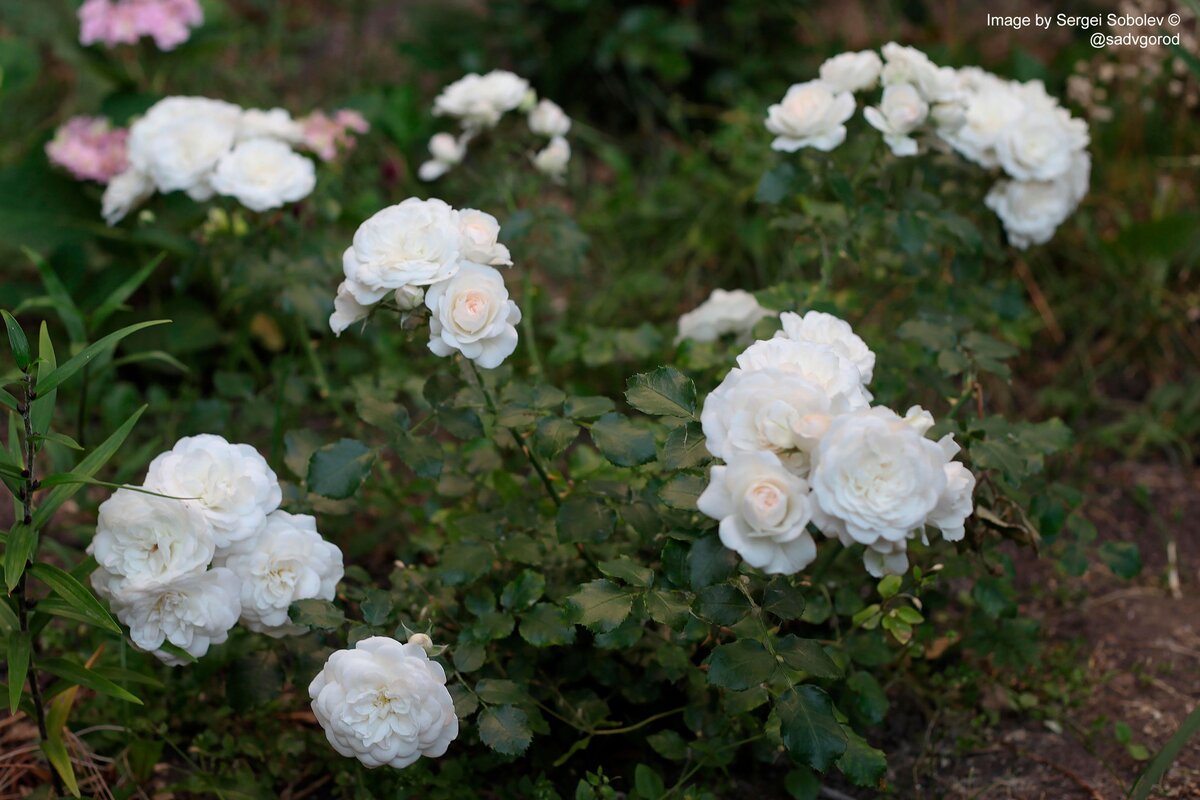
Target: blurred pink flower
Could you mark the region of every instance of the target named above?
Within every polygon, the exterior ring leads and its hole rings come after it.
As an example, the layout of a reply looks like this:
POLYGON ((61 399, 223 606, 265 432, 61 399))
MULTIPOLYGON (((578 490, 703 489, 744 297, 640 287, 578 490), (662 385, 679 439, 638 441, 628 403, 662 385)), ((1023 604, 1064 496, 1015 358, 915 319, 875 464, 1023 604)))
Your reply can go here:
POLYGON ((198 0, 87 0, 78 12, 81 25, 80 40, 84 46, 100 42, 109 47, 134 43, 141 37, 152 37, 160 50, 172 50, 190 37, 190 28, 203 23, 203 13, 198 0))
POLYGON ((46 153, 51 162, 67 170, 76 178, 82 180, 94 180, 104 185, 127 168, 126 143, 128 131, 122 128, 113 128, 108 120, 102 118, 79 116, 71 119, 57 130, 54 138, 46 146, 46 153))
POLYGON ((371 128, 361 113, 347 108, 335 112, 332 117, 321 111, 313 112, 300 121, 303 126, 305 146, 325 161, 333 160, 337 156, 339 147, 347 150, 355 147, 356 139, 350 132, 365 134, 371 128))

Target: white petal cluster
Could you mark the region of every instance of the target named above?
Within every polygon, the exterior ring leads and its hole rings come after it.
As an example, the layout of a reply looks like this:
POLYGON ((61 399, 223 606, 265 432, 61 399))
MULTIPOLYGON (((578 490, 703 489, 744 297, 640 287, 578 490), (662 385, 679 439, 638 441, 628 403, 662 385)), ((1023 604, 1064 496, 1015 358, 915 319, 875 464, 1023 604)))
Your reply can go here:
POLYGON ((386 637, 371 637, 357 642, 354 648, 334 652, 308 688, 313 712, 332 746, 341 755, 357 759, 370 768, 387 765, 396 768, 407 767, 422 757, 434 758, 443 755, 458 734, 459 725, 442 666, 429 658, 424 648, 414 641, 404 644, 386 637))
POLYGON ((919 136, 938 141, 982 168, 1002 172, 984 203, 1000 217, 1011 245, 1022 249, 1048 241, 1057 229, 1076 209, 1088 191, 1090 168, 1087 122, 1072 116, 1038 81, 1019 82, 1005 79, 977 67, 940 67, 919 50, 892 42, 881 48, 882 59, 872 51, 841 53, 822 64, 819 79, 794 85, 781 103, 770 107, 766 127, 776 138, 771 147, 790 152, 806 146, 828 151, 845 140, 845 121, 853 114, 854 100, 851 93, 873 89, 878 82, 883 88, 879 103, 864 107, 864 117, 869 125, 880 132, 894 156, 914 156, 920 151, 919 136))
POLYGON ((267 211, 307 197, 315 186, 314 164, 292 148, 306 145, 305 125, 283 109, 244 109, 232 103, 201 97, 175 96, 158 101, 130 126, 127 144, 129 168, 110 183, 103 197, 103 217, 112 226, 156 192, 183 191, 196 201, 206 201, 216 194, 229 196, 253 211, 267 211))
POLYGON ((461 130, 457 136, 444 132, 433 135, 428 146, 430 158, 418 167, 418 177, 425 181, 437 180, 463 161, 469 145, 475 138, 496 127, 505 115, 513 111, 525 112, 529 132, 550 141, 531 155, 530 160, 535 169, 556 181, 561 181, 565 175, 571 154, 570 144, 565 138, 571 127, 571 120, 559 105, 548 99, 539 99, 526 80, 510 72, 495 70, 484 75, 471 73, 445 87, 435 100, 433 112, 435 116, 447 116, 457 120, 461 130))
POLYGON ((173 449, 153 459, 142 491, 120 488, 99 508, 96 533, 88 549, 99 565, 90 578, 98 594, 108 600, 117 618, 128 627, 133 644, 171 665, 182 665, 184 660, 162 648, 168 643, 199 659, 211 645, 223 643, 240 617, 249 628, 276 636, 302 632, 287 619, 288 606, 297 599, 331 598, 342 575, 342 557, 338 548, 319 537, 312 517, 291 515, 278 509, 282 494, 278 481, 261 455, 247 444, 231 444, 218 435, 203 435, 181 439, 173 449))
POLYGON ((496 217, 476 209, 455 209, 440 200, 411 198, 375 214, 358 228, 353 243, 343 254, 344 279, 337 291, 329 326, 337 335, 356 322, 366 318, 375 306, 391 294, 398 311, 409 312, 423 305, 430 311, 430 350, 441 357, 457 352, 485 368, 496 367, 515 350, 521 313, 509 296, 502 274, 494 267, 512 266, 510 250, 499 240, 501 229, 496 217))
POLYGON ((883 406, 870 406, 872 396, 866 386, 873 374, 876 356, 846 322, 822 311, 803 314, 784 313, 781 318, 783 329, 774 339, 755 342, 737 358, 737 365, 705 399, 700 418, 710 453, 726 463, 712 468, 709 485, 698 500, 698 509, 718 521, 721 541, 752 565, 770 573, 796 573, 816 558, 816 545, 808 531, 809 522, 826 537, 839 539, 844 546, 865 545, 864 565, 873 576, 907 571, 907 542, 932 525, 950 542, 963 538, 965 520, 972 512, 973 474, 951 458, 959 451, 950 435, 935 443, 924 436, 934 423, 931 415, 915 406, 903 418, 883 406))
POLYGON ((760 320, 771 315, 770 311, 762 307, 752 293, 740 289, 730 290, 716 289, 701 305, 681 316, 678 321, 677 343, 686 339, 701 342, 714 341, 727 334, 734 334, 740 340, 748 340, 755 324, 760 320))

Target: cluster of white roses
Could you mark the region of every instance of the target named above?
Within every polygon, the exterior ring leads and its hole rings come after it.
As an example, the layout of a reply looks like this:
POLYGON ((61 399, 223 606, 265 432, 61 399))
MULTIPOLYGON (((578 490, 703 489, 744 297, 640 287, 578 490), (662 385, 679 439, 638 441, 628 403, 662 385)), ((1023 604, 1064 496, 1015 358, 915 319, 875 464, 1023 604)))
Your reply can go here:
POLYGON ((810 522, 827 537, 839 539, 843 545, 865 544, 864 565, 871 575, 901 574, 908 569, 907 543, 928 525, 938 528, 947 541, 962 539, 965 519, 971 514, 975 477, 960 463, 951 460, 959 449, 950 434, 935 443, 924 435, 934 424, 931 414, 915 406, 902 417, 884 406, 871 406, 872 395, 866 388, 872 377, 876 356, 843 319, 811 310, 803 316, 786 311, 781 317, 783 328, 774 338, 755 342, 737 357, 737 365, 705 400, 700 419, 710 453, 726 463, 711 469, 710 483, 697 501, 700 511, 719 521, 720 540, 753 566, 770 573, 796 574, 815 559, 817 547, 807 528, 810 522))
POLYGON ((115 224, 156 192, 185 191, 194 201, 206 201, 215 194, 230 196, 251 210, 261 212, 303 199, 311 193, 316 182, 313 162, 292 150, 305 141, 305 127, 284 109, 244 109, 232 103, 200 97, 180 97, 163 98, 131 125, 127 142, 128 168, 111 180, 103 196, 102 213, 109 226, 115 224))
POLYGON ((315 598, 332 600, 344 570, 341 550, 321 537, 312 516, 291 514, 279 509, 282 493, 276 475, 257 451, 245 444, 232 444, 219 436, 207 434, 180 439, 171 450, 157 456, 149 466, 143 490, 119 489, 100 506, 95 537, 88 549, 99 565, 90 579, 98 594, 107 599, 115 615, 128 627, 133 644, 173 666, 185 661, 162 649, 167 642, 195 657, 203 656, 212 644, 221 644, 239 620, 250 629, 277 638, 306 630, 289 622, 288 607, 296 600, 315 598))
POLYGON ((879 104, 864 108, 864 119, 880 132, 895 156, 910 156, 919 153, 917 134, 930 133, 928 140, 934 147, 948 147, 985 169, 1001 169, 1005 174, 989 192, 984 203, 1000 217, 1012 245, 1022 248, 1049 241, 1057 227, 1073 213, 1087 192, 1090 177, 1089 136, 1087 122, 1071 116, 1039 81, 1018 82, 1004 79, 977 67, 939 67, 917 49, 890 42, 882 48, 882 58, 874 51, 847 52, 829 59, 820 67, 820 78, 791 86, 782 102, 769 107, 766 128, 776 136, 772 148, 790 153, 807 146, 827 152, 844 142, 847 122, 856 108, 854 93, 883 86, 879 104))
POLYGON ((352 244, 343 255, 344 280, 338 287, 329 326, 338 335, 353 323, 366 317, 391 292, 400 311, 411 311, 424 303, 430 313, 430 350, 440 357, 460 352, 483 368, 497 368, 516 348, 521 311, 509 297, 502 274, 494 267, 512 265, 509 249, 498 241, 501 227, 493 215, 474 209, 455 209, 439 199, 410 198, 375 214, 357 229, 352 244))
POLYGON ((456 118, 462 130, 457 137, 445 132, 434 135, 428 145, 431 158, 419 167, 419 177, 427 182, 438 179, 463 160, 469 143, 482 132, 495 127, 506 113, 516 110, 526 112, 529 131, 550 141, 531 156, 534 168, 558 181, 564 176, 571 156, 571 148, 566 138, 571 126, 571 120, 556 103, 548 99, 539 100, 527 80, 505 70, 494 70, 484 75, 469 74, 445 87, 435 100, 434 115, 456 118))

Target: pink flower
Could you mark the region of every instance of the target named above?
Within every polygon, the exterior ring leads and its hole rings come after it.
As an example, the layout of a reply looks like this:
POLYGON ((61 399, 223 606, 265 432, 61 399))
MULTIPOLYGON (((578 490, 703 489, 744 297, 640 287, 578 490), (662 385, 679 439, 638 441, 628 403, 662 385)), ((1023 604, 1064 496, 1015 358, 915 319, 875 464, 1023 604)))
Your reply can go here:
POLYGON ((337 157, 339 147, 348 150, 355 146, 356 140, 350 131, 362 134, 368 133, 370 126, 361 113, 348 109, 340 109, 332 117, 321 111, 313 112, 301 120, 304 131, 304 145, 326 162, 337 157))
POLYGON ((127 168, 126 145, 128 130, 121 128, 113 128, 107 119, 81 116, 73 118, 58 129, 53 140, 46 145, 46 153, 51 162, 65 169, 79 180, 93 180, 104 185, 127 168))
POLYGON ((190 37, 190 28, 203 23, 203 13, 198 0, 87 0, 79 10, 81 44, 88 45, 100 42, 110 47, 120 44, 132 44, 142 37, 152 37, 160 50, 172 50, 190 37))

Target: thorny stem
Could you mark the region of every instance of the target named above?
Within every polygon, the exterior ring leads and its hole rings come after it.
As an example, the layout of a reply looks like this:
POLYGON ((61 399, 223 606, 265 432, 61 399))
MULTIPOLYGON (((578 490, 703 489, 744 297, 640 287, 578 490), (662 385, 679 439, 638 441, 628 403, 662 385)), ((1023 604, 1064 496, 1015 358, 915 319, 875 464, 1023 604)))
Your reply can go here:
MULTIPOLYGON (((27 372, 24 378, 24 401, 20 408, 24 429, 24 464, 21 497, 23 512, 22 524, 29 527, 33 521, 33 493, 36 485, 35 470, 35 448, 32 418, 32 404, 36 397, 34 379, 31 373, 27 372)), ((36 669, 36 659, 38 655, 37 637, 30 636, 29 614, 32 608, 27 592, 28 571, 23 571, 16 588, 17 614, 21 633, 30 638, 30 652, 28 668, 28 677, 40 740, 48 740, 48 732, 44 703, 36 669)), ((52 769, 51 774, 56 791, 61 794, 62 788, 57 771, 52 769)))

